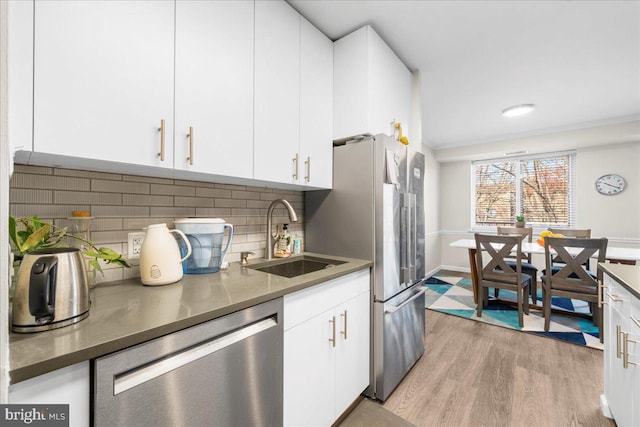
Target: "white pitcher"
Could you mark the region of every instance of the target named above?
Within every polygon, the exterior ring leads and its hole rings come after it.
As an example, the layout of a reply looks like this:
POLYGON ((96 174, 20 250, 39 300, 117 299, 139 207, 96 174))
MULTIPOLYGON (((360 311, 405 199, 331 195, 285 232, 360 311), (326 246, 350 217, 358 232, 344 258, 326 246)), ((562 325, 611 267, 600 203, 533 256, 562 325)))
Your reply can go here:
POLYGON ((183 277, 182 262, 190 256, 192 251, 191 246, 188 239, 182 231, 174 229, 169 230, 165 223, 149 225, 145 230, 146 234, 140 252, 140 272, 143 285, 163 285, 173 283, 178 281, 183 277), (187 250, 186 255, 181 259, 180 248, 171 233, 176 233, 184 240, 187 250))

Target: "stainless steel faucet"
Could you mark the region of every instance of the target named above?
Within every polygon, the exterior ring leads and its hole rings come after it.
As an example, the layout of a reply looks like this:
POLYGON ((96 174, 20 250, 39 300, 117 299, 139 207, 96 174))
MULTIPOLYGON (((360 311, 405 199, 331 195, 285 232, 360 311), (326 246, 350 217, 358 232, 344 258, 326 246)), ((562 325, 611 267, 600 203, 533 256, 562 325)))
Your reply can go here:
POLYGON ((272 216, 276 205, 280 203, 287 209, 290 221, 293 222, 297 222, 298 220, 297 216, 293 208, 289 202, 284 199, 276 199, 269 205, 267 213, 266 249, 266 259, 269 260, 273 259, 273 248, 276 241, 276 236, 273 235, 272 230, 272 216))

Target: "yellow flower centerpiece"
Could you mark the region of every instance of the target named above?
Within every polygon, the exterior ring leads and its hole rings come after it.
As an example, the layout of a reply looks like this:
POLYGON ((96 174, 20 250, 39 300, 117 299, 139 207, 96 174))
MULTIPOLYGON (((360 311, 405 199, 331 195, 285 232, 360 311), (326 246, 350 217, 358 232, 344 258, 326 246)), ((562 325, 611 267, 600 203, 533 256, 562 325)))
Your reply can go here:
POLYGON ((553 233, 549 230, 545 230, 540 233, 540 237, 541 238, 537 239, 537 243, 541 246, 544 247, 544 237, 553 237, 560 238, 565 237, 563 234, 559 233, 553 233))

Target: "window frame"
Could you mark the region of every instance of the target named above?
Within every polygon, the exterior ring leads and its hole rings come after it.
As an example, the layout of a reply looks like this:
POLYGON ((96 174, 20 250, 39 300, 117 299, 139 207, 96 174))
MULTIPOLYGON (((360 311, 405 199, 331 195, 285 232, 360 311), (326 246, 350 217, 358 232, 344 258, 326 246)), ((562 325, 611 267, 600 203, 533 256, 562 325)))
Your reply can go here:
MULTIPOLYGON (((568 193, 568 225, 564 226, 544 224, 534 226, 534 233, 547 229, 550 226, 554 228, 575 228, 577 215, 576 192, 576 166, 577 158, 575 149, 570 151, 552 152, 541 153, 533 155, 507 156, 503 158, 496 158, 473 161, 471 163, 471 204, 470 217, 471 231, 478 232, 495 231, 498 225, 476 225, 476 190, 477 186, 476 177, 476 167, 493 163, 516 162, 516 169, 517 177, 515 181, 516 189, 516 212, 520 212, 522 204, 521 197, 521 161, 544 159, 550 159, 567 156, 568 158, 569 178, 568 193)), ((510 226, 508 224, 499 226, 510 226)))

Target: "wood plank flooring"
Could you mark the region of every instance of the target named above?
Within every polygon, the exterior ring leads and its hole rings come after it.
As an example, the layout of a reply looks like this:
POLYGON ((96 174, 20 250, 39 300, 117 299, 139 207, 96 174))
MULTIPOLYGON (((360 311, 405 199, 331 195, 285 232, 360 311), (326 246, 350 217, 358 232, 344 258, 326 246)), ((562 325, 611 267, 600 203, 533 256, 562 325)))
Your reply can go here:
POLYGON ((599 407, 599 397, 603 390, 603 355, 602 351, 431 311, 426 309, 426 352, 382 407, 417 426, 537 426, 615 426, 614 422, 603 416, 599 407))

